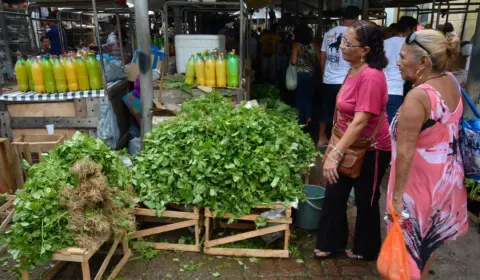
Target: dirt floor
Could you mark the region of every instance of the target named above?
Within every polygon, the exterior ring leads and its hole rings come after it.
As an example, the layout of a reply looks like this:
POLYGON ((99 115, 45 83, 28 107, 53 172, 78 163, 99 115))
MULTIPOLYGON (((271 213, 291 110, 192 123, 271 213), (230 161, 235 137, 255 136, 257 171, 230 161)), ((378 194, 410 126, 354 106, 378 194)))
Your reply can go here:
MULTIPOLYGON (((125 280, 150 279, 154 280, 167 279, 241 279, 249 280, 264 279, 276 280, 285 279, 369 279, 381 279, 376 271, 376 263, 349 259, 342 255, 324 261, 314 260, 311 255, 315 239, 315 232, 309 232, 301 230, 294 230, 290 247, 291 255, 290 259, 262 259, 236 258, 208 256, 197 253, 158 251, 154 252, 141 247, 134 251, 134 255, 126 265, 116 279, 125 280), (147 255, 156 253, 150 260, 146 259, 147 255)), ((475 225, 471 222, 468 234, 451 243, 444 246, 439 250, 429 278, 436 280, 467 280, 480 279, 480 236, 475 225)), ((56 275, 55 279, 82 279, 80 265, 76 264, 69 264, 56 275)), ((0 279, 17 279, 12 272, 13 263, 4 251, 0 256, 0 264, 3 264, 3 271, 0 271, 0 279)), ((102 261, 102 256, 96 256, 90 261, 92 278, 100 266, 102 261)), ((349 209, 350 226, 353 230, 356 207, 352 206, 349 209)), ((37 278, 48 269, 48 264, 35 270, 33 274, 33 279, 37 278)), ((321 176, 314 170, 311 179, 312 184, 321 184, 321 176)), ((188 236, 188 230, 175 237, 188 236)), ((117 255, 112 262, 116 263, 121 258, 117 255)), ((381 205, 385 205, 385 200, 382 196, 381 205)), ((382 189, 386 188, 386 177, 382 189)))

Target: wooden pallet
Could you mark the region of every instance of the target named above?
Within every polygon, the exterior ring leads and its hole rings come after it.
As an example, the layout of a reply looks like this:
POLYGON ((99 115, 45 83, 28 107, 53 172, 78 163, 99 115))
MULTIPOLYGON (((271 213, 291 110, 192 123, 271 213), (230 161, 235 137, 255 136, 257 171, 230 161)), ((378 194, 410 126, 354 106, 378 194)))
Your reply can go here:
POLYGON ((200 252, 200 235, 201 229, 200 220, 201 222, 199 208, 193 206, 193 212, 186 211, 184 206, 180 206, 173 210, 166 210, 160 213, 156 210, 141 208, 136 208, 135 213, 137 221, 160 222, 167 224, 137 231, 129 238, 134 239, 146 237, 151 237, 155 235, 180 229, 187 228, 191 226, 195 227, 195 245, 187 244, 166 243, 148 242, 143 242, 146 246, 150 246, 158 250, 175 250, 195 252, 200 252), (177 221, 172 223, 171 219, 175 219, 177 221))
MULTIPOLYGON (((74 262, 81 263, 82 273, 82 280, 91 280, 89 260, 99 249, 104 244, 100 243, 89 249, 78 248, 74 247, 69 248, 56 252, 51 259, 58 262, 42 277, 42 280, 47 280, 51 279, 69 262, 74 262)), ((118 274, 130 257, 132 253, 129 247, 126 235, 124 235, 123 238, 115 240, 110 249, 94 279, 97 280, 104 279, 103 276, 119 244, 122 243, 123 251, 123 257, 111 273, 106 279, 109 280, 113 280, 118 274)), ((30 276, 29 271, 22 271, 22 280, 29 280, 30 276)))
POLYGON ((7 196, 6 200, 4 204, 0 206, 0 218, 1 222, 0 227, 0 232, 5 230, 12 219, 14 214, 14 209, 13 205, 14 203, 15 195, 7 195, 7 196))
POLYGON ((21 188, 23 185, 23 181, 19 181, 18 178, 16 164, 16 160, 12 151, 12 147, 9 139, 5 138, 0 138, 0 180, 7 185, 8 193, 13 194, 17 188, 21 188))
MULTIPOLYGON (((212 213, 209 208, 205 208, 205 239, 203 253, 209 255, 220 255, 246 257, 264 257, 285 258, 289 257, 290 224, 292 224, 291 211, 291 206, 286 209, 286 217, 275 219, 267 219, 267 223, 275 225, 259 229, 253 223, 261 214, 252 214, 243 216, 236 218, 240 223, 228 225, 225 220, 236 217, 234 215, 228 214, 222 217, 214 218, 212 213), (230 248, 217 248, 215 246, 236 242, 269 234, 284 231, 284 249, 252 249, 230 248), (221 227, 225 227, 239 229, 252 229, 254 230, 242 233, 216 239, 212 239, 212 233, 215 226, 215 222, 219 222, 221 227), (243 221, 250 223, 241 223, 243 221)), ((264 212, 274 208, 285 208, 281 203, 269 206, 258 206, 252 210, 261 210, 264 212)))

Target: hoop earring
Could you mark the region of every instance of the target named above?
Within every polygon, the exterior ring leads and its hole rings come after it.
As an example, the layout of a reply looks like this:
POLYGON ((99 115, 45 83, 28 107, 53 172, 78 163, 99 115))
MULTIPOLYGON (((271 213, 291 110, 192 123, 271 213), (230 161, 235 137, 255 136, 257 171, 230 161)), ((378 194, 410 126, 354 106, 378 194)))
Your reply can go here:
POLYGON ((420 70, 421 69, 417 70, 417 71, 415 75, 416 79, 417 77, 417 82, 419 79, 420 81, 423 76, 423 74, 419 76, 418 73, 419 75, 420 70))

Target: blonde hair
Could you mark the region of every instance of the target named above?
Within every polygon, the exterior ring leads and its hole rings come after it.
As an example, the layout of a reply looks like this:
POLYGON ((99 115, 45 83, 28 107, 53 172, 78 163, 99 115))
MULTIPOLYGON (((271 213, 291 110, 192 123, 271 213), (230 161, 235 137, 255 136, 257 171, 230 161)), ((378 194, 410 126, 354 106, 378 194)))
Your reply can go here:
MULTIPOLYGON (((430 56, 432 63, 432 70, 436 72, 443 72, 447 69, 447 64, 455 59, 459 53, 460 49, 460 42, 457 36, 449 35, 445 36, 442 32, 430 29, 426 30, 416 31, 416 40, 422 45, 430 52, 430 56)), ((417 53, 426 52, 417 46, 416 51, 417 53)))

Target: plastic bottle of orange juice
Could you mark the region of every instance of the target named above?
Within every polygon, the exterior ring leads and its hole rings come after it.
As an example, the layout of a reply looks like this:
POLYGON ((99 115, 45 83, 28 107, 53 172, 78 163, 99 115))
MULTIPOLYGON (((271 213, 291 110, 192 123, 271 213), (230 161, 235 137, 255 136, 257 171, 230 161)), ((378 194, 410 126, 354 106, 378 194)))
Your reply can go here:
POLYGON ((216 82, 215 73, 215 62, 212 55, 209 53, 206 54, 205 69, 206 85, 209 86, 214 86, 216 85, 215 80, 216 82))
POLYGON ((15 68, 16 77, 19 91, 23 92, 27 92, 29 88, 27 69, 25 65, 25 62, 22 57, 18 56, 16 64, 14 70, 15 68))
POLYGON ((223 53, 220 53, 217 60, 216 61, 215 65, 216 75, 216 85, 219 87, 226 87, 226 65, 223 53))
POLYGON ((32 74, 34 81, 34 88, 36 93, 45 93, 45 86, 43 69, 42 65, 39 61, 39 57, 33 60, 31 68, 32 74))
POLYGON ((74 61, 72 56, 68 56, 65 61, 65 69, 68 86, 69 91, 73 92, 78 91, 79 87, 77 77, 74 61))
POLYGON ((26 66, 29 83, 29 90, 34 91, 35 87, 35 86, 31 69, 31 66, 33 62, 33 60, 32 56, 28 56, 28 58, 25 63, 25 67, 26 66))
POLYGON ((205 63, 201 53, 197 53, 197 57, 195 61, 195 73, 197 81, 197 82, 200 86, 204 86, 206 85, 205 76, 205 63))
POLYGON ((78 81, 80 90, 88 90, 90 89, 88 72, 86 64, 83 58, 84 57, 78 56, 75 62, 75 67, 77 74, 78 81))
POLYGON ((185 84, 190 85, 190 86, 194 85, 195 79, 195 58, 193 53, 188 61, 186 69, 185 78, 185 84))
POLYGON ((53 66, 53 70, 56 84, 57 90, 62 93, 67 92, 68 87, 67 84, 67 80, 64 67, 57 57, 53 56, 55 57, 52 57, 53 66))

